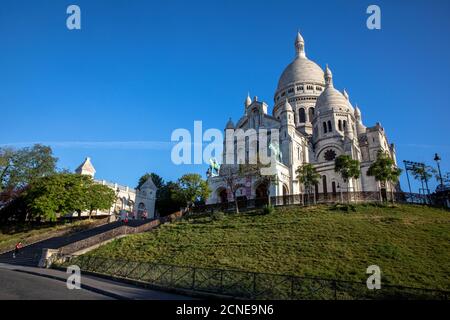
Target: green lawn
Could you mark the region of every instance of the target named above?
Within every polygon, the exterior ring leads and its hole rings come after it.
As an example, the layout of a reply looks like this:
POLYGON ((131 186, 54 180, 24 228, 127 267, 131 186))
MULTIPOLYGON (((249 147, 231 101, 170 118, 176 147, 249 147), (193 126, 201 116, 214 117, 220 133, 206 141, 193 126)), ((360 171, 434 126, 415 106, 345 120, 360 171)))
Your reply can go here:
POLYGON ((154 231, 118 239, 87 254, 110 258, 173 264, 183 266, 209 267, 250 271, 364 281, 368 278, 365 272, 368 266, 374 264, 382 268, 382 283, 417 287, 450 290, 450 211, 419 206, 409 206, 403 205, 383 207, 370 205, 357 205, 354 211, 346 212, 332 207, 322 206, 308 208, 292 207, 279 208, 269 215, 263 215, 260 211, 238 214, 230 214, 217 218, 206 215, 188 218, 176 223, 166 224, 154 231))
POLYGON ((47 238, 59 232, 74 232, 83 230, 90 227, 94 223, 94 220, 84 220, 80 221, 63 223, 44 223, 40 225, 23 224, 19 225, 11 225, 1 226, 0 231, 0 252, 8 251, 14 249, 15 244, 20 240, 25 245, 47 238))

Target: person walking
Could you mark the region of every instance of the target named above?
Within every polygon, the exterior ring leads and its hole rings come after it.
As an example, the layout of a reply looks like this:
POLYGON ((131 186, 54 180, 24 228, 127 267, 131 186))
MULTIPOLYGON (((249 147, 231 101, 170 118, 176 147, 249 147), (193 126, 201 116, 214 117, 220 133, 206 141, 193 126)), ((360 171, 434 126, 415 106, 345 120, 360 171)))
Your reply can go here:
POLYGON ((18 255, 20 252, 21 247, 22 249, 22 244, 20 240, 17 244, 16 242, 15 248, 13 254, 13 258, 15 259, 18 255))

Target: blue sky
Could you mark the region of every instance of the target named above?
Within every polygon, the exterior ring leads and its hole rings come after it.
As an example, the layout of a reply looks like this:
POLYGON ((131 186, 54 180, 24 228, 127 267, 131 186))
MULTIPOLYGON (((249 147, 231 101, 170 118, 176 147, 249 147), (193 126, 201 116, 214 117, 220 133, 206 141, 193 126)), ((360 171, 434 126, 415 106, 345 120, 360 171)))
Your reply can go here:
MULTIPOLYGON (((346 88, 353 103, 357 102, 361 109, 364 123, 370 127, 379 120, 387 131, 390 142, 396 143, 399 165, 405 159, 433 164, 434 152, 441 154, 443 171, 450 171, 449 119, 450 83, 449 1, 365 1, 361 0, 321 1, 206 1, 44 0, 35 1, 7 0, 0 4, 0 143, 21 146, 34 142, 50 144, 59 160, 59 167, 73 170, 86 156, 90 156, 97 170, 97 177, 133 186, 141 175, 150 170, 172 181, 187 172, 205 173, 206 165, 173 165, 170 159, 170 135, 177 128, 193 129, 193 120, 203 120, 203 128, 223 128, 230 116, 236 121, 242 114, 244 98, 249 91, 272 106, 274 92, 281 72, 294 57, 293 43, 298 28, 305 39, 307 56, 322 66, 328 63, 333 71, 335 86, 340 89, 346 88), (371 4, 379 4, 382 14, 382 29, 374 31, 366 29, 366 7, 371 4), (70 31, 66 28, 66 8, 71 4, 80 5, 82 17, 82 30, 70 31)), ((402 177, 402 187, 407 189, 406 180, 402 177)))

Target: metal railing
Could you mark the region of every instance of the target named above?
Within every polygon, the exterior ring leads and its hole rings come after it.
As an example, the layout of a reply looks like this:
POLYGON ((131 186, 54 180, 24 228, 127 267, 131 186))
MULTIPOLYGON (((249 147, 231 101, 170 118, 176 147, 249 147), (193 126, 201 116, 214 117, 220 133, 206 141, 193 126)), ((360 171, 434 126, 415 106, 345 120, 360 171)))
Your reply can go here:
POLYGON ((378 290, 369 290, 365 282, 347 281, 287 275, 207 268, 190 267, 122 260, 118 260, 89 256, 73 256, 60 263, 59 266, 78 265, 82 271, 92 272, 124 279, 134 280, 165 288, 185 289, 208 294, 216 294, 246 299, 297 300, 307 299, 313 300, 392 299, 418 299, 449 300, 449 291, 415 288, 400 286, 384 285, 378 290))
MULTIPOLYGON (((392 202, 403 204, 417 204, 441 206, 442 200, 439 200, 432 196, 414 193, 397 192, 392 194, 391 193, 369 192, 337 192, 335 193, 322 193, 300 194, 281 196, 274 196, 270 197, 270 204, 274 206, 285 206, 292 205, 307 206, 321 204, 326 204, 349 203, 353 204, 364 203, 375 203, 392 202)), ((191 207, 191 211, 195 213, 203 212, 222 211, 230 211, 235 210, 236 206, 234 201, 191 207)), ((240 210, 245 210, 259 208, 263 207, 269 204, 269 199, 267 198, 243 199, 238 200, 237 204, 240 210)))

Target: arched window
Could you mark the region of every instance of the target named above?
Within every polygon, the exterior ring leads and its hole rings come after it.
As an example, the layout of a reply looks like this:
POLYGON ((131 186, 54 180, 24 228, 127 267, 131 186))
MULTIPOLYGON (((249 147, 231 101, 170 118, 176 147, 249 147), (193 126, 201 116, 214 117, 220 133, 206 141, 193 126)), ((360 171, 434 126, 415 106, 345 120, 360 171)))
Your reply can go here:
POLYGON ((337 194, 336 189, 336 183, 334 180, 332 183, 332 191, 333 195, 336 195, 337 194))
POLYGON ((299 111, 299 122, 301 123, 305 123, 306 121, 306 117, 305 110, 304 108, 300 108, 299 111))
POLYGON ((327 180, 325 175, 323 176, 322 176, 323 192, 326 196, 327 192, 327 180))
POLYGON ((342 121, 340 120, 338 120, 338 125, 339 131, 342 131, 342 121))
POLYGON ((323 122, 323 133, 327 133, 327 126, 326 122, 323 122))
POLYGON ((328 121, 328 131, 331 132, 332 130, 332 128, 331 121, 328 121))
POLYGON ((309 121, 310 122, 312 122, 314 117, 314 113, 315 111, 313 107, 310 107, 308 111, 309 121))
POLYGON ((347 124, 346 120, 343 120, 343 128, 345 131, 347 124))

